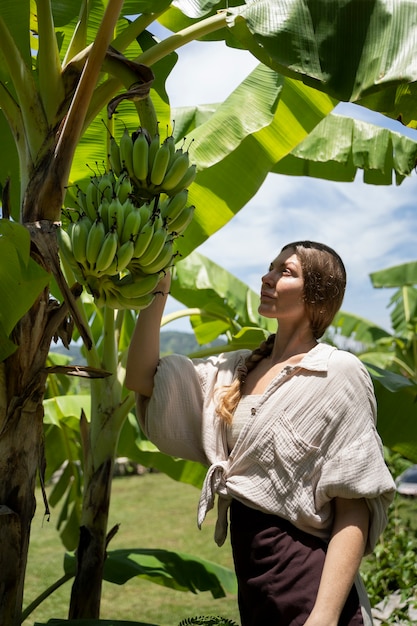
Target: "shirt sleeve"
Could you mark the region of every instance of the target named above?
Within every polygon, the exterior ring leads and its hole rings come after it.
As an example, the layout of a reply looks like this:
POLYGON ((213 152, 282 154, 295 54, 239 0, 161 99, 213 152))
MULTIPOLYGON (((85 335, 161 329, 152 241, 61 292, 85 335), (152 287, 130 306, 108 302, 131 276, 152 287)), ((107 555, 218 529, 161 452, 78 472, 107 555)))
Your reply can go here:
POLYGON ((357 438, 354 444, 346 447, 335 457, 325 462, 317 491, 317 499, 324 501, 329 501, 333 498, 338 497, 347 499, 362 498, 366 500, 370 513, 370 520, 366 553, 371 553, 387 523, 387 512, 395 493, 395 484, 384 460, 377 433, 371 431, 357 438))
POLYGON ((216 390, 230 384, 235 374, 236 365, 250 351, 240 350, 203 359, 194 359, 181 355, 171 355, 161 358, 155 375, 153 392, 150 398, 137 397, 137 418, 147 437, 163 452, 170 455, 210 465, 216 457, 219 445, 215 407, 216 390))
POLYGON ((154 389, 151 398, 145 398, 138 395, 136 400, 137 418, 146 436, 163 452, 170 455, 207 464, 207 460, 202 445, 202 418, 206 372, 203 362, 196 368, 197 362, 181 355, 170 355, 160 359, 154 381, 154 389))
POLYGON ((333 498, 338 497, 347 499, 362 498, 366 500, 370 513, 370 520, 366 553, 371 552, 387 523, 387 512, 395 494, 395 484, 384 459, 382 442, 376 428, 376 404, 372 381, 365 367, 355 356, 346 354, 341 357, 345 360, 340 370, 344 381, 341 385, 338 400, 340 407, 340 418, 343 423, 343 436, 335 450, 325 458, 316 492, 317 504, 319 508, 333 498))

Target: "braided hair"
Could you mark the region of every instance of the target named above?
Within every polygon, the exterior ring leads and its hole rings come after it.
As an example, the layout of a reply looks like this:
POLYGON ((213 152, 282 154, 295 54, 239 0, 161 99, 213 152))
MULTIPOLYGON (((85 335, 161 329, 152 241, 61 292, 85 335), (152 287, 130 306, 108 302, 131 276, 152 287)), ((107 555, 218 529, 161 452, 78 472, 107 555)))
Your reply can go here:
POLYGON ((218 415, 229 425, 233 419, 233 414, 241 398, 243 385, 249 372, 252 371, 261 360, 268 357, 271 353, 273 348, 275 338, 275 334, 271 334, 261 343, 259 347, 252 351, 246 358, 243 364, 237 368, 236 377, 230 386, 226 388, 225 392, 220 396, 217 408, 218 415))
MULTIPOLYGON (((312 332, 315 339, 319 339, 331 323, 342 303, 346 286, 346 271, 341 257, 331 248, 327 245, 311 241, 298 241, 285 245, 282 250, 293 250, 299 259, 302 268, 304 283, 304 301, 312 332)), ((272 334, 250 353, 242 365, 237 369, 236 377, 230 386, 226 388, 220 396, 216 410, 220 418, 228 424, 232 422, 234 412, 240 400, 244 384, 248 373, 254 369, 259 362, 271 354, 276 334, 272 334)))

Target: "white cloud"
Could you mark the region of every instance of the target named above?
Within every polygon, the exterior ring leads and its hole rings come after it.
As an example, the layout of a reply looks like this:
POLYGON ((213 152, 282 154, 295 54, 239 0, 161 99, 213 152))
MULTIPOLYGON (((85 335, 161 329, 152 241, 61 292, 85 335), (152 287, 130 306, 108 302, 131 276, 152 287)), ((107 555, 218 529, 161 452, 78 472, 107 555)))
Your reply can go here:
POLYGON ((222 102, 244 79, 259 63, 249 52, 235 49, 229 48, 222 42, 199 42, 183 47, 178 50, 179 59, 166 84, 172 107, 222 102))
MULTIPOLYGON (((255 197, 223 228, 200 247, 199 251, 243 280, 255 290, 259 290, 260 278, 271 260, 285 243, 300 239, 309 239, 321 241, 333 247, 340 253, 346 264, 349 282, 343 309, 367 318, 389 329, 390 323, 387 308, 391 291, 373 289, 369 277, 371 272, 408 261, 416 259, 417 214, 415 210, 415 199, 417 195, 417 181, 414 175, 399 186, 374 186, 363 184, 360 172, 355 183, 336 183, 314 179, 269 175, 255 197)), ((223 101, 256 65, 256 61, 248 52, 229 49, 221 42, 197 43, 179 50, 180 59, 167 84, 172 106, 209 103, 223 101)), ((353 105, 341 104, 338 110, 344 114, 355 114, 371 122, 373 114, 353 105)), ((189 321, 181 321, 169 327, 189 330, 189 321)), ((178 310, 179 305, 171 300, 167 311, 178 310)))

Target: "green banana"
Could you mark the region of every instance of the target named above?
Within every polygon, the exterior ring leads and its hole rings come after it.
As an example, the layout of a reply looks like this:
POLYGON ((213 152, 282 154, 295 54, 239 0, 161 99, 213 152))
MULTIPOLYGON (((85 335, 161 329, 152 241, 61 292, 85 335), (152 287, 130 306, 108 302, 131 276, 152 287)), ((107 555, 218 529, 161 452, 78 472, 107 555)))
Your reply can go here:
POLYGON ((169 231, 178 235, 182 234, 186 229, 192 220, 194 213, 195 207, 194 205, 190 205, 183 210, 177 217, 177 218, 173 220, 168 224, 169 231))
POLYGON ((133 310, 141 310, 148 307, 154 299, 155 295, 151 292, 142 296, 130 298, 127 298, 118 293, 114 295, 117 302, 118 306, 113 308, 133 310))
POLYGON ((197 170, 196 165, 192 164, 187 171, 181 180, 178 185, 171 189, 166 189, 165 191, 168 195, 172 196, 177 194, 182 190, 188 188, 196 178, 197 170))
POLYGON ((152 211, 152 205, 150 204, 145 204, 139 207, 139 212, 141 219, 141 224, 140 228, 141 228, 151 219, 152 211))
POLYGON ((141 216, 139 210, 133 207, 133 210, 125 216, 124 221, 121 239, 122 244, 123 243, 128 240, 132 237, 136 237, 138 233, 141 226, 141 216))
POLYGON ((181 149, 176 151, 175 155, 176 155, 171 165, 167 171, 162 183, 161 182, 161 187, 165 190, 171 190, 177 187, 187 172, 189 167, 189 157, 188 152, 183 152, 181 149))
POLYGON ((145 266, 141 267, 143 273, 148 273, 152 274, 156 273, 160 273, 167 269, 171 263, 173 259, 174 255, 174 247, 172 239, 167 239, 161 251, 156 259, 151 263, 145 266))
POLYGON ((103 272, 110 266, 114 259, 118 248, 118 239, 117 230, 113 228, 107 232, 105 236, 94 266, 94 270, 98 273, 103 272))
POLYGON ((174 196, 169 197, 160 204, 161 215, 164 220, 167 224, 168 229, 171 221, 175 219, 181 212, 185 207, 187 202, 188 196, 188 189, 184 189, 174 196))
POLYGON ((158 152, 160 145, 160 138, 159 133, 156 133, 155 135, 150 142, 149 146, 148 157, 148 176, 152 170, 153 165, 156 154, 158 152))
POLYGON ((165 144, 168 145, 170 154, 170 159, 168 164, 168 168, 171 166, 174 161, 176 157, 175 144, 175 140, 172 134, 169 137, 168 135, 164 141, 165 144))
POLYGON ((98 181, 97 188, 98 202, 101 203, 105 197, 110 202, 113 196, 113 186, 114 180, 113 173, 111 177, 107 174, 101 176, 98 181))
POLYGON ((142 275, 135 275, 134 277, 130 274, 121 279, 114 281, 114 284, 118 291, 123 297, 130 298, 141 297, 153 291, 158 284, 161 278, 159 272, 154 274, 142 275))
POLYGON ((71 228, 71 241, 73 254, 76 261, 85 266, 86 260, 86 254, 87 244, 92 225, 90 218, 86 214, 76 221, 71 228))
POLYGON ((76 196, 77 200, 77 204, 81 212, 87 213, 86 195, 84 191, 78 186, 77 187, 77 191, 76 196))
POLYGON ((127 171, 128 175, 132 178, 134 177, 133 164, 133 144, 132 139, 127 128, 126 127, 120 140, 119 149, 120 147, 120 156, 121 162, 123 169, 127 171))
POLYGON ((119 271, 118 270, 118 264, 117 251, 112 261, 109 266, 106 267, 105 273, 101 275, 101 279, 103 279, 107 277, 112 277, 118 275, 119 271))
MULTIPOLYGON (((83 277, 80 271, 80 267, 75 258, 73 254, 72 244, 71 240, 71 236, 69 232, 60 226, 57 230, 57 237, 59 248, 59 252, 62 259, 65 260, 73 273, 75 278, 78 282, 83 283, 84 281, 83 277)), ((70 232, 74 223, 70 223, 70 232)))
POLYGON ((139 181, 146 181, 148 173, 149 145, 145 132, 140 130, 137 135, 133 145, 133 152, 132 156, 133 166, 133 171, 135 178, 139 181))
POLYGON ((115 195, 117 195, 119 199, 122 204, 129 198, 132 191, 132 184, 129 176, 124 171, 116 181, 114 189, 115 195))
POLYGON ((150 264, 157 258, 161 251, 166 241, 168 233, 164 226, 154 231, 151 241, 146 250, 139 258, 140 265, 144 267, 150 264))
POLYGON ((90 267, 93 268, 96 262, 97 258, 105 237, 105 228, 102 220, 99 216, 92 225, 89 231, 86 246, 86 259, 90 267))
POLYGON ((96 177, 91 178, 87 186, 86 193, 86 212, 90 218, 93 222, 96 219, 98 210, 99 203, 97 187, 96 177))
POLYGON ((117 233, 120 240, 121 238, 123 227, 123 209, 119 199, 116 195, 111 201, 108 208, 109 222, 109 227, 113 226, 117 228, 117 233))
POLYGON ((112 223, 112 222, 109 216, 109 212, 110 202, 105 198, 104 198, 98 208, 98 213, 102 220, 105 228, 106 232, 111 229, 112 223))
POLYGON ((164 142, 159 148, 155 155, 155 156, 150 174, 150 180, 151 184, 157 186, 161 185, 164 179, 167 169, 170 158, 170 149, 168 144, 164 142))
POLYGON ((119 272, 123 271, 127 267, 131 260, 133 256, 134 252, 134 243, 132 239, 127 241, 121 245, 118 249, 116 254, 117 258, 117 268, 119 272))
POLYGON ((119 177, 122 172, 122 166, 120 158, 120 150, 119 145, 113 135, 110 136, 109 148, 110 152, 108 156, 110 165, 115 175, 119 177))
POLYGON ((144 252, 145 252, 151 241, 154 233, 154 225, 152 221, 148 220, 141 229, 138 234, 135 241, 133 258, 140 258, 144 252))

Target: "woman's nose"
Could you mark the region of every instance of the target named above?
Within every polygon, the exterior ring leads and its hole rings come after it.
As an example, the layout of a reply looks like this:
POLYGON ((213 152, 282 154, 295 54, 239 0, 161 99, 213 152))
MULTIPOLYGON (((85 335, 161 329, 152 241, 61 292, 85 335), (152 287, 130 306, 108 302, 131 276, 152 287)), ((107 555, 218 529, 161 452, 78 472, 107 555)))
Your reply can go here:
POLYGON ((269 272, 262 276, 261 280, 262 284, 271 284, 272 280, 272 272, 269 272))

